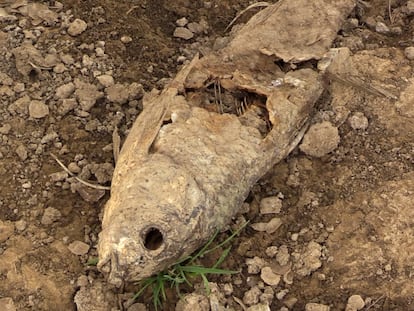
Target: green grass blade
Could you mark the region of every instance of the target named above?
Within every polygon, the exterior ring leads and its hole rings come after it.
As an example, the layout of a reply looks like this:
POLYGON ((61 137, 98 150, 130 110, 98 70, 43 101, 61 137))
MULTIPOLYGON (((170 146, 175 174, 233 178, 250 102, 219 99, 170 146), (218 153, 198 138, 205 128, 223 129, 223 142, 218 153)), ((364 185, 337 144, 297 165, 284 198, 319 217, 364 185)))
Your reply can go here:
POLYGON ((214 247, 210 249, 204 251, 204 254, 207 254, 227 244, 232 240, 233 240, 235 236, 239 235, 242 230, 246 227, 249 222, 250 221, 247 221, 235 231, 225 240, 214 247))
POLYGON ((190 265, 192 263, 198 258, 202 256, 207 253, 207 250, 209 246, 210 246, 217 236, 219 232, 219 230, 216 230, 216 232, 214 234, 200 250, 193 256, 191 256, 191 260, 189 261, 190 265))
POLYGON ((199 266, 185 266, 181 268, 183 269, 183 271, 187 273, 192 273, 196 275, 207 274, 227 274, 225 275, 231 274, 235 274, 240 272, 238 271, 228 270, 216 268, 211 268, 199 266))
POLYGON ((217 261, 212 268, 216 268, 222 264, 225 259, 228 255, 231 249, 231 246, 229 247, 223 251, 220 257, 217 261))

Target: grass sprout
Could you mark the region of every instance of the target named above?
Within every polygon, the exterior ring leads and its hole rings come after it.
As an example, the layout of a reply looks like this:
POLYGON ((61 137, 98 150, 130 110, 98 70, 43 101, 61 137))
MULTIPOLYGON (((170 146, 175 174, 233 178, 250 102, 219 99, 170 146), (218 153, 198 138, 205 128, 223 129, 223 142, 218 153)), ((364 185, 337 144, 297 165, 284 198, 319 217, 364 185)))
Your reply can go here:
POLYGON ((214 235, 210 238, 204 246, 194 253, 181 259, 168 269, 150 277, 137 283, 142 286, 139 291, 133 296, 132 301, 138 298, 150 287, 152 291, 152 302, 157 311, 167 299, 166 291, 166 287, 175 288, 178 296, 181 296, 180 286, 184 284, 193 287, 192 281, 197 278, 201 278, 202 282, 207 294, 211 293, 207 276, 211 274, 222 275, 237 274, 239 271, 228 270, 219 268, 226 258, 231 250, 231 246, 227 246, 241 231, 249 222, 245 222, 241 227, 236 230, 223 241, 212 247, 212 245, 220 231, 216 231, 214 235), (227 247, 222 251, 220 256, 212 267, 204 267, 198 264, 198 260, 208 254, 225 246, 227 247))

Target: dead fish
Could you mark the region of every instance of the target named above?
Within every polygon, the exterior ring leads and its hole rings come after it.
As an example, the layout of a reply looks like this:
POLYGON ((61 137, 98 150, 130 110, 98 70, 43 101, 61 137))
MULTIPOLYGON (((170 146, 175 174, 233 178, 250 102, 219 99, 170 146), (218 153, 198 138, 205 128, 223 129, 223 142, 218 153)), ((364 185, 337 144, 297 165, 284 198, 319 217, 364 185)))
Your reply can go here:
POLYGON ((225 227, 237 212, 254 184, 275 164, 284 158, 297 146, 305 131, 314 105, 324 90, 319 73, 310 67, 284 73, 276 63, 277 59, 296 63, 321 58, 330 46, 341 24, 353 7, 354 1, 349 0, 331 1, 293 1, 285 0, 268 7, 253 17, 236 35, 229 45, 219 52, 200 59, 196 58, 179 72, 174 80, 159 94, 148 95, 144 99, 144 108, 134 124, 121 150, 114 173, 111 188, 111 196, 105 207, 98 247, 99 257, 98 269, 107 275, 110 283, 119 286, 126 281, 137 281, 167 268, 202 245, 218 229, 225 227), (296 11, 295 16, 286 13, 296 11))

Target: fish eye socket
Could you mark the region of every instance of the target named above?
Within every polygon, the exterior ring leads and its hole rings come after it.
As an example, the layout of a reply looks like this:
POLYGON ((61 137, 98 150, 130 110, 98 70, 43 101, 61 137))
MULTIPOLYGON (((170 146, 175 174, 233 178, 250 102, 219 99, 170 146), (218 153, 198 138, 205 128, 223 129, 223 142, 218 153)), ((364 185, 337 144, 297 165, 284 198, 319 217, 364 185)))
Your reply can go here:
POLYGON ((145 232, 143 239, 145 248, 149 250, 156 250, 160 248, 164 240, 163 234, 161 232, 158 228, 152 227, 145 232))

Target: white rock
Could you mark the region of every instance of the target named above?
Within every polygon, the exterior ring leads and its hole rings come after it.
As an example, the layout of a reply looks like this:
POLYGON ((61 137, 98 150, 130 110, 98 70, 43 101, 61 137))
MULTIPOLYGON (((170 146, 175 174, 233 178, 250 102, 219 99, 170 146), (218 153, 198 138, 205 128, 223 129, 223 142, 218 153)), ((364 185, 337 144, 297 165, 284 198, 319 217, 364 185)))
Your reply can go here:
POLYGON ((345 311, 357 311, 363 309, 365 305, 365 303, 361 296, 359 295, 353 295, 348 298, 347 305, 345 311))
POLYGON ((81 241, 75 241, 68 245, 68 248, 73 254, 78 255, 86 255, 89 250, 90 246, 87 244, 81 241))
POLYGON ((382 22, 377 22, 376 26, 375 27, 375 31, 382 34, 388 34, 390 31, 389 27, 384 23, 382 22))
POLYGON ((368 127, 369 122, 368 121, 367 117, 361 112, 356 112, 350 117, 349 117, 348 121, 351 127, 355 130, 366 130, 368 127))
POLYGON ((261 258, 256 256, 253 258, 247 258, 245 262, 246 262, 247 268, 249 274, 258 274, 265 265, 268 264, 261 258))
POLYGON ((282 202, 279 197, 275 196, 270 196, 272 197, 267 197, 262 199, 260 203, 260 213, 263 214, 276 214, 280 213, 282 206, 282 202))
POLYGON ((267 256, 271 258, 275 257, 275 255, 276 255, 278 251, 278 247, 276 246, 270 246, 266 248, 265 252, 267 256))
POLYGON ((56 88, 55 93, 56 97, 59 99, 63 99, 67 98, 71 95, 72 95, 75 90, 75 85, 71 82, 64 84, 56 88))
POLYGON ((32 100, 29 104, 29 116, 32 118, 38 119, 46 117, 49 113, 49 107, 41 101, 37 100, 32 100))
MULTIPOLYGON (((410 60, 414 60, 414 46, 411 46, 404 49, 404 51, 405 57, 410 60)), ((414 6, 414 3, 413 4, 414 6)))
POLYGON ((188 40, 194 37, 194 35, 189 29, 182 27, 176 27, 176 29, 174 31, 173 36, 179 38, 186 40, 188 40))
POLYGON ((183 27, 187 25, 188 23, 188 19, 185 17, 183 17, 177 20, 176 21, 176 25, 180 27, 183 27))
POLYGON ((316 124, 312 125, 306 133, 300 146, 300 150, 306 154, 310 156, 317 157, 322 157, 336 149, 340 141, 337 127, 333 126, 330 122, 326 121, 316 124))
POLYGON ((310 275, 314 271, 320 268, 322 265, 320 258, 322 254, 322 249, 321 245, 313 241, 309 242, 304 251, 294 264, 294 270, 298 275, 302 277, 310 275))
POLYGON ((263 268, 262 268, 260 277, 265 283, 271 286, 276 286, 279 284, 281 277, 279 274, 274 273, 270 267, 265 267, 263 268))
POLYGON ((330 309, 330 307, 326 305, 315 303, 307 303, 305 306, 305 311, 329 311, 330 309))
POLYGON ((208 311, 210 310, 210 306, 209 301, 204 295, 196 294, 197 293, 192 293, 184 296, 180 299, 176 306, 175 311, 208 311))
POLYGON ((276 261, 282 266, 284 266, 288 264, 290 256, 288 248, 286 245, 281 245, 283 246, 280 246, 278 251, 276 255, 276 261))
POLYGON ((262 232, 264 231, 270 234, 271 234, 277 231, 278 228, 282 225, 282 221, 280 218, 276 217, 274 218, 273 218, 267 223, 257 223, 251 224, 251 226, 254 230, 262 232))
POLYGON ((127 35, 123 36, 122 35, 121 39, 120 39, 122 43, 126 44, 132 42, 133 39, 129 36, 125 36, 127 35))
POLYGON ((255 286, 251 288, 251 289, 244 293, 243 299, 243 303, 250 306, 253 305, 257 304, 259 302, 259 298, 262 293, 258 286, 255 286))
POLYGON ((109 87, 115 84, 114 79, 111 75, 101 75, 97 77, 97 79, 101 85, 102 84, 105 87, 109 87))
POLYGON ((87 23, 84 21, 80 19, 76 19, 69 25, 68 30, 68 34, 72 36, 76 36, 80 34, 86 30, 87 28, 87 23))

